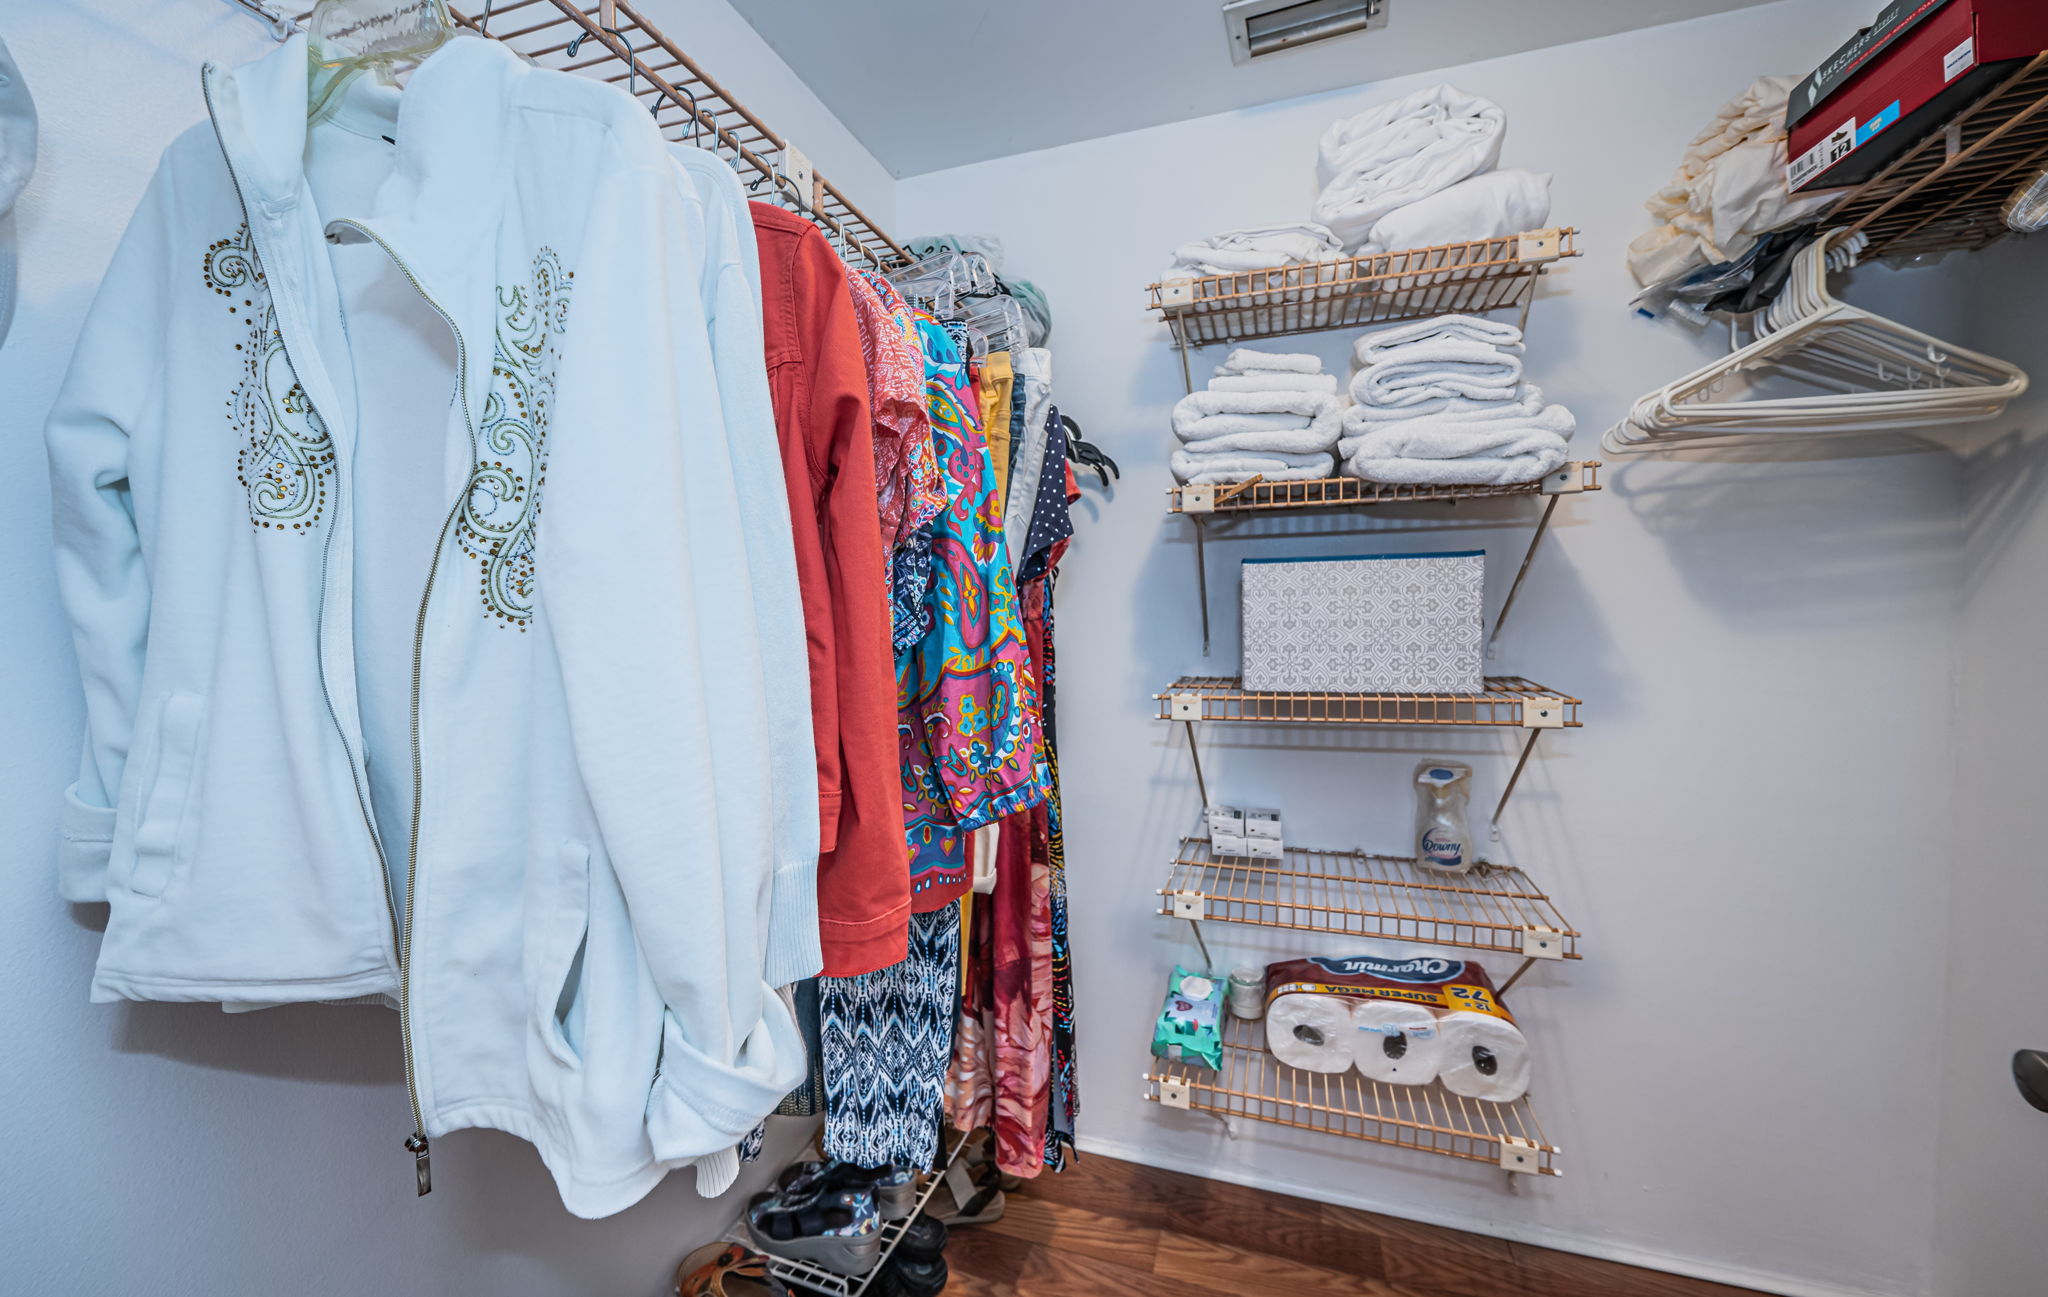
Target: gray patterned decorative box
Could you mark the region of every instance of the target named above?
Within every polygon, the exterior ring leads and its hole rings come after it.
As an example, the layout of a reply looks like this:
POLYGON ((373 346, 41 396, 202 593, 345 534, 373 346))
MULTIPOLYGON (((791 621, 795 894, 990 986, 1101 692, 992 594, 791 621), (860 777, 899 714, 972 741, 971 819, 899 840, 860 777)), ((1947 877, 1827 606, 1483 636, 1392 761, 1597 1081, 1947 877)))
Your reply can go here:
POLYGON ((1325 559, 1247 559, 1242 568, 1243 687, 1253 692, 1483 692, 1483 550, 1452 553, 1366 556, 1325 559))

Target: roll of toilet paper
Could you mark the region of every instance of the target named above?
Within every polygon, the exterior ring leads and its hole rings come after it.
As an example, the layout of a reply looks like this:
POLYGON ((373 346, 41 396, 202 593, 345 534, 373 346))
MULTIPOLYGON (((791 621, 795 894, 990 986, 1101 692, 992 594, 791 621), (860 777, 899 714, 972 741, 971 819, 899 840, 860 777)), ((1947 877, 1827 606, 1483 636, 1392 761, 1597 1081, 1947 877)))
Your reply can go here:
POLYGON ((1355 1031, 1351 1001, 1343 997, 1315 994, 1290 994, 1277 997, 1268 1006, 1265 1018, 1268 1049, 1283 1063, 1302 1070, 1320 1073, 1341 1073, 1352 1067, 1355 1031))
POLYGON ((1443 1047, 1436 1014, 1419 1005, 1384 999, 1363 999, 1353 1002, 1355 1039, 1353 1049, 1356 1069, 1371 1080, 1404 1085, 1426 1085, 1438 1077, 1443 1047))
POLYGON ((1438 1021, 1441 1055, 1439 1075, 1446 1089, 1460 1096, 1505 1103, 1520 1099, 1527 1090, 1531 1069, 1527 1040, 1515 1025, 1493 1015, 1459 1010, 1442 1016, 1438 1021))

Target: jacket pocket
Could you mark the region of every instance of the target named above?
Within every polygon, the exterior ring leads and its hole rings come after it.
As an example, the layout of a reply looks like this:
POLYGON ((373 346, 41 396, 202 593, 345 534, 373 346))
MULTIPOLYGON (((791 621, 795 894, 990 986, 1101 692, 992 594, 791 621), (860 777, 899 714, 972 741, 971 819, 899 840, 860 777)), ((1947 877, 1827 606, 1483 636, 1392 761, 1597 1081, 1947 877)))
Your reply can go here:
POLYGON ((583 974, 589 924, 589 849, 578 843, 563 844, 552 861, 535 861, 527 890, 526 941, 531 1021, 550 1054, 566 1066, 579 1067, 584 1013, 583 974))
POLYGON ((193 693, 168 694, 160 705, 155 732, 152 767, 141 787, 138 817, 133 839, 134 863, 128 887, 137 894, 153 898, 161 895, 188 854, 185 833, 186 814, 196 778, 199 746, 206 713, 206 699, 193 693))

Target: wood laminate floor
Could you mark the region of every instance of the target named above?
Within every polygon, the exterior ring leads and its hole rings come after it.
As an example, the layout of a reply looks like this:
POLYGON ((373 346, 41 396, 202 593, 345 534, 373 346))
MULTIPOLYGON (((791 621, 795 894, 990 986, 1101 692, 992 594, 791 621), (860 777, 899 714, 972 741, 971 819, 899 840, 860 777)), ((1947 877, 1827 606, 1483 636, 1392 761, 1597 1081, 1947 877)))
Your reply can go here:
POLYGON ((1203 1297, 1276 1294, 1339 1297, 1757 1297, 1753 1290, 1739 1289, 1121 1162, 1086 1154, 1064 1174, 1045 1175, 1009 1196, 1002 1220, 953 1230, 946 1253, 952 1276, 946 1297, 1203 1297))

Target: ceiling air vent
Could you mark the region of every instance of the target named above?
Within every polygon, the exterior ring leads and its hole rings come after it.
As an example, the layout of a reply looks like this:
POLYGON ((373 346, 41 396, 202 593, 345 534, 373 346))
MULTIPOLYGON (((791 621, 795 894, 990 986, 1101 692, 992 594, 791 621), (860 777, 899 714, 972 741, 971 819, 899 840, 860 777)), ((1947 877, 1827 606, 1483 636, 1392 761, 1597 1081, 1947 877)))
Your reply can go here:
POLYGON ((1374 27, 1384 26, 1384 0, 1231 0, 1222 8, 1233 63, 1238 64, 1374 27))

